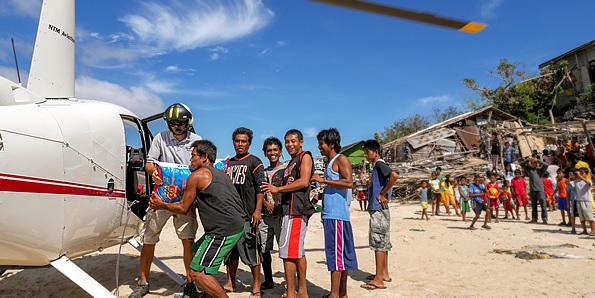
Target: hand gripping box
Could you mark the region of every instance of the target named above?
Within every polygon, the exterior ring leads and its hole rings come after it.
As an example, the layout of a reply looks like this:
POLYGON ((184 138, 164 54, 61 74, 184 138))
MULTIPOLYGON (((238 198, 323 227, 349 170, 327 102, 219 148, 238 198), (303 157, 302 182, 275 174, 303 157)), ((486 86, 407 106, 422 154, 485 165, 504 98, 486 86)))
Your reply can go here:
POLYGON ((181 199, 187 184, 188 177, 190 176, 191 172, 188 166, 178 164, 162 162, 155 162, 158 175, 163 181, 163 185, 155 185, 154 191, 165 203, 179 202, 181 199))

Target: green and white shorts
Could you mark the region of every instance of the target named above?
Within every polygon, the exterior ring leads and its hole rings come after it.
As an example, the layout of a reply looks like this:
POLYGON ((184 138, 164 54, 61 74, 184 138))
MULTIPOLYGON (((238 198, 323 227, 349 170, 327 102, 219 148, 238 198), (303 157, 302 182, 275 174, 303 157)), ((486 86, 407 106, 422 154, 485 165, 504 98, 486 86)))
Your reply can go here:
POLYGON ((241 232, 228 236, 214 236, 205 234, 193 244, 192 251, 196 253, 190 265, 191 269, 198 272, 204 271, 206 274, 213 275, 217 273, 223 261, 230 251, 235 247, 238 242, 244 235, 244 228, 241 232))

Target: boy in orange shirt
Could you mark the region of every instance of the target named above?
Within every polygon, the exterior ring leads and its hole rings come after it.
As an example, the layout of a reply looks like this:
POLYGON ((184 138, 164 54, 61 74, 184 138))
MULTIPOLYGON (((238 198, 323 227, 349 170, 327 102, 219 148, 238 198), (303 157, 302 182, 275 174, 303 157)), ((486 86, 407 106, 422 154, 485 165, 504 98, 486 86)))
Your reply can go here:
POLYGON ((558 169, 556 173, 557 173, 557 186, 556 186, 558 194, 558 208, 561 213, 562 221, 558 226, 570 226, 570 208, 569 201, 567 197, 567 189, 566 191, 567 181, 564 176, 564 172, 562 169, 558 169), (568 223, 566 222, 565 211, 568 215, 568 219, 569 219, 568 223))

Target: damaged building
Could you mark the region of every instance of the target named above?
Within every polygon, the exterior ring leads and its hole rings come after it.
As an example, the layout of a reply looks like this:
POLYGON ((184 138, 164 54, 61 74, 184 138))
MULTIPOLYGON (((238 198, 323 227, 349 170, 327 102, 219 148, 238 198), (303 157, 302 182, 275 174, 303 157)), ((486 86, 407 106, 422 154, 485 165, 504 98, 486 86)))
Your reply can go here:
POLYGON ((502 149, 505 142, 509 142, 514 149, 515 159, 524 158, 530 156, 533 150, 542 150, 547 142, 542 136, 523 133, 523 128, 529 126, 529 124, 514 116, 491 106, 475 111, 464 113, 440 123, 435 124, 425 129, 385 144, 382 148, 382 155, 389 164, 400 172, 400 177, 397 182, 397 187, 402 187, 418 185, 420 180, 430 178, 430 172, 438 166, 453 176, 472 175, 476 173, 484 173, 492 167, 489 160, 490 154, 490 143, 493 132, 497 134, 502 149))

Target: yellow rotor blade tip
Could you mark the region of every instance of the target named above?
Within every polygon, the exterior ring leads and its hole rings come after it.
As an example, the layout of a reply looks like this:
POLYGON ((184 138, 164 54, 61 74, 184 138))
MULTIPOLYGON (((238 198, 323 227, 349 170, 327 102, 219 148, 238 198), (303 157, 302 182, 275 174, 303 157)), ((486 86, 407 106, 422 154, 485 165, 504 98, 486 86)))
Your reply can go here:
POLYGON ((479 32, 485 28, 486 26, 487 28, 487 24, 484 24, 475 22, 471 22, 457 30, 462 32, 474 34, 479 32))

